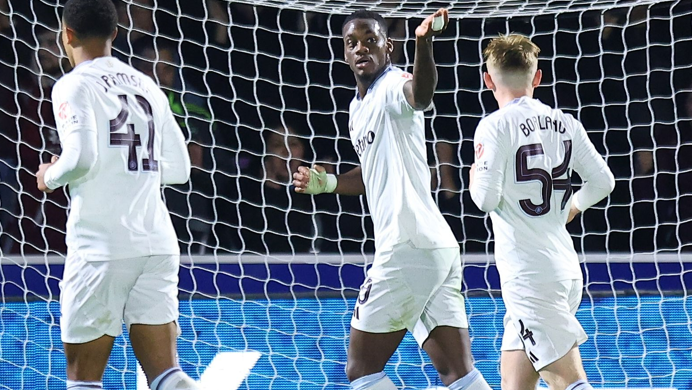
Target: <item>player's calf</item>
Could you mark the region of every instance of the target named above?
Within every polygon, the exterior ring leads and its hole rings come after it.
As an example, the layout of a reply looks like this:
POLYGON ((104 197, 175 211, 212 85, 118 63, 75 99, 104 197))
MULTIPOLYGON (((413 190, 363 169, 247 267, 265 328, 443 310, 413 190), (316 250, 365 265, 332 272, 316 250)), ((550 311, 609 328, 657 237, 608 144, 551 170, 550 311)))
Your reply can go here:
POLYGON ((503 350, 501 356, 501 390, 532 390, 536 389, 540 377, 534 368, 532 363, 523 349, 519 350, 503 350))
POLYGON ((539 372, 544 381, 546 382, 551 390, 593 390, 593 388, 588 384, 582 362, 578 347, 574 346, 567 354, 554 362, 548 365, 539 372))

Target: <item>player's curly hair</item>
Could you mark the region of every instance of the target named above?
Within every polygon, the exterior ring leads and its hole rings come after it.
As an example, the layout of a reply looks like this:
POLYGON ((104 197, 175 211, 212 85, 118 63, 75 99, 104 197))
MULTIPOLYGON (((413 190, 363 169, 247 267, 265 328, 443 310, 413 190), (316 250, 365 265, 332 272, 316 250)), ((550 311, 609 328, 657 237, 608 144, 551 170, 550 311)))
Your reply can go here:
POLYGON ((64 7, 62 17, 64 23, 76 33, 77 37, 81 39, 90 38, 107 38, 111 36, 117 27, 117 12, 112 0, 69 0, 64 7))
POLYGON ((492 66, 502 72, 529 72, 536 69, 537 65, 540 48, 527 37, 517 34, 504 35, 500 34, 500 36, 491 40, 487 47, 483 50, 483 55, 488 65, 492 66))
POLYGON ((375 20, 379 25, 386 38, 388 35, 388 27, 385 19, 379 14, 377 12, 365 10, 357 10, 347 16, 345 20, 342 25, 342 30, 350 22, 357 19, 368 19, 375 20))

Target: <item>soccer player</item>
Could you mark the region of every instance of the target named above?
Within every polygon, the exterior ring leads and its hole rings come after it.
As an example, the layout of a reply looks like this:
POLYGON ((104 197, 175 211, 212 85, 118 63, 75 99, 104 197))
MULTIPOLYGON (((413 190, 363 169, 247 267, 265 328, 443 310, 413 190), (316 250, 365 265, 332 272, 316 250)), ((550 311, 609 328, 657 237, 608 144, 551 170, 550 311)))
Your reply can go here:
POLYGON ((495 237, 495 257, 501 281, 502 296, 507 310, 504 322, 501 362, 502 388, 506 390, 533 390, 541 376, 552 390, 585 390, 593 388, 587 382, 578 347, 588 338, 574 315, 581 301, 583 284, 581 271, 571 238, 565 226, 578 214, 606 197, 614 187, 613 175, 590 141, 582 124, 571 116, 533 99, 533 91, 540 84, 542 73, 537 67, 539 48, 527 38, 520 35, 508 35, 493 39, 484 51, 487 67, 484 77, 485 85, 493 91, 500 109, 481 120, 475 134, 475 163, 471 169, 470 192, 473 200, 481 210, 490 213, 495 237), (586 182, 573 197, 570 179, 573 169, 586 182))
POLYGON ((178 307, 177 292, 179 261, 179 249, 169 215, 160 193, 161 184, 186 183, 190 173, 190 161, 181 131, 172 114, 166 97, 150 78, 111 56, 111 46, 116 33, 117 14, 112 0, 70 0, 65 4, 62 17, 62 41, 73 70, 58 81, 53 89, 52 100, 63 153, 49 164, 41 164, 36 175, 39 189, 48 193, 68 184, 71 200, 66 239, 68 250, 61 288, 61 333, 67 360, 67 390, 101 389, 102 378, 115 338, 121 334, 123 320, 128 328, 132 347, 149 381, 151 390, 198 389, 196 383, 179 369, 176 354, 178 307))
POLYGON ((361 289, 352 318, 347 363, 347 376, 353 389, 394 390, 395 386, 382 370, 408 330, 430 357, 444 384, 451 390, 490 390, 483 376, 473 366, 467 320, 461 288, 461 266, 458 242, 434 202, 430 192, 431 177, 426 158, 423 110, 430 107, 437 82, 437 73, 433 57, 432 37, 447 28, 448 11, 442 8, 425 19, 416 30, 416 45, 413 75, 393 67, 390 59, 394 45, 387 34, 387 24, 381 16, 373 12, 357 11, 346 18, 342 28, 345 59, 355 76, 357 93, 350 105, 349 130, 353 146, 360 160, 360 166, 340 176, 327 174, 322 166, 299 167, 293 182, 297 192, 309 194, 334 193, 345 195, 366 195, 374 225, 376 250, 373 264, 361 289), (434 19, 438 28, 433 30, 434 19))

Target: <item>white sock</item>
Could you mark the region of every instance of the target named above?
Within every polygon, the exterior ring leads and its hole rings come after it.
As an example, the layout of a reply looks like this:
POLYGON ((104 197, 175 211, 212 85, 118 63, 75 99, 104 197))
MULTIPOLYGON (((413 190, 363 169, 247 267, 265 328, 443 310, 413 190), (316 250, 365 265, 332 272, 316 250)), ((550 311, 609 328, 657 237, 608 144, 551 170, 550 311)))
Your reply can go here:
POLYGON ((94 382, 78 381, 66 380, 66 390, 88 390, 103 389, 102 382, 94 382))
POLYGON ((351 382, 351 390, 397 390, 397 389, 393 382, 388 378, 384 372, 378 372, 380 373, 371 374, 357 379, 351 382))
POLYGON ((594 390, 592 386, 585 380, 578 380, 572 384, 567 387, 566 390, 594 390))
POLYGON ((492 390, 478 369, 474 369, 465 376, 459 379, 453 383, 448 386, 448 390, 492 390))
POLYGON ((200 389, 196 382, 193 380, 178 367, 174 367, 165 371, 150 383, 150 390, 198 390, 200 389))

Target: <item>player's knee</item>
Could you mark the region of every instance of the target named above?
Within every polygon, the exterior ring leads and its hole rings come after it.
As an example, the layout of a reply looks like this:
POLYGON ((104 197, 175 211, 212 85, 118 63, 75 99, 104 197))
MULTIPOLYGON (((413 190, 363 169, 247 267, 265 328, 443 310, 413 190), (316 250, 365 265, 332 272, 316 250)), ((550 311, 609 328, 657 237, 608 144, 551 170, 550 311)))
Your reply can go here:
POLYGON ((537 379, 530 379, 525 377, 521 377, 513 375, 507 375, 503 373, 501 377, 501 390, 532 390, 536 388, 538 381, 537 379))

